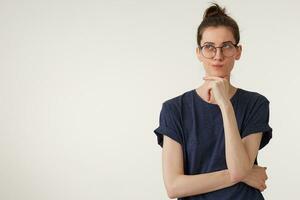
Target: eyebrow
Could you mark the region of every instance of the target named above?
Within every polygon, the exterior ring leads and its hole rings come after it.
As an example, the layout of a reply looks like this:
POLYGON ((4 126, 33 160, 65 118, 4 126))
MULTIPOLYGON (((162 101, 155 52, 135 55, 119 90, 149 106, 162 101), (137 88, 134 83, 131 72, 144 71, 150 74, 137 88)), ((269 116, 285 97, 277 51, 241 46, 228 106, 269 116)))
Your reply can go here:
MULTIPOLYGON (((206 42, 202 45, 207 44, 216 44, 213 42, 206 42)), ((224 41, 226 42, 222 42, 222 44, 230 42, 230 43, 235 44, 231 41, 224 41)))

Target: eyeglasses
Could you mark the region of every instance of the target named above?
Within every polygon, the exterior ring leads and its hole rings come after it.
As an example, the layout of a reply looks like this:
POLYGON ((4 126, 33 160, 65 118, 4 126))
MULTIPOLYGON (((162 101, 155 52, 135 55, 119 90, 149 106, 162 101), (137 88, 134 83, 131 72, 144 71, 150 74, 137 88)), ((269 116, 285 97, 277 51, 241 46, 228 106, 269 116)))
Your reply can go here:
POLYGON ((199 46, 200 49, 203 56, 210 59, 214 57, 216 55, 217 49, 217 48, 221 48, 221 50, 222 54, 226 57, 230 57, 234 55, 236 51, 237 46, 238 48, 237 44, 234 44, 230 42, 226 43, 225 43, 220 47, 216 47, 211 44, 206 44, 202 46, 199 46))

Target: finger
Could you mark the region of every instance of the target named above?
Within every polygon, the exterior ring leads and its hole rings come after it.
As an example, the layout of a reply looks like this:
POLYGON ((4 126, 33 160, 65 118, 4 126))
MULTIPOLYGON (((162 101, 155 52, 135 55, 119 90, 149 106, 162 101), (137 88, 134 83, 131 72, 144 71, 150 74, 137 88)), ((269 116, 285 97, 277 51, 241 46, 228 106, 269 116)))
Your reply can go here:
POLYGON ((206 76, 202 78, 205 80, 222 80, 224 79, 219 77, 213 76, 206 76))
POLYGON ((222 80, 222 78, 213 76, 207 76, 203 77, 203 80, 222 80))
POLYGON ((267 188, 266 184, 264 184, 263 187, 265 190, 267 188))
POLYGON ((258 185, 260 186, 258 187, 261 192, 262 190, 263 192, 264 188, 262 185, 258 185))
POLYGON ((229 80, 229 75, 224 75, 226 76, 204 76, 203 79, 213 79, 220 80, 224 79, 229 80))
POLYGON ((260 191, 264 191, 266 189, 266 185, 264 184, 260 186, 260 191))

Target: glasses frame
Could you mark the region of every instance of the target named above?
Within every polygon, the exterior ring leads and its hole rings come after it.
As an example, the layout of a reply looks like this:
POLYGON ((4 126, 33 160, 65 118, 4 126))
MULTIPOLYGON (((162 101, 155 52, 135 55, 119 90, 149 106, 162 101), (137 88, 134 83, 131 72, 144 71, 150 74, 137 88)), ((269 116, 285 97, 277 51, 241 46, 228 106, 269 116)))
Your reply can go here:
MULTIPOLYGON (((234 55, 230 56, 225 56, 223 52, 223 49, 221 49, 225 46, 224 45, 219 47, 216 47, 212 45, 211 46, 215 48, 214 55, 212 57, 208 57, 204 56, 203 52, 202 51, 203 47, 206 46, 205 44, 201 46, 200 45, 198 46, 202 55, 206 58, 211 59, 215 57, 217 52, 217 48, 220 48, 223 56, 226 57, 231 57, 234 55)), ((233 42, 227 42, 233 45, 237 50, 238 46, 239 48, 238 43, 236 44, 231 43, 233 42)))

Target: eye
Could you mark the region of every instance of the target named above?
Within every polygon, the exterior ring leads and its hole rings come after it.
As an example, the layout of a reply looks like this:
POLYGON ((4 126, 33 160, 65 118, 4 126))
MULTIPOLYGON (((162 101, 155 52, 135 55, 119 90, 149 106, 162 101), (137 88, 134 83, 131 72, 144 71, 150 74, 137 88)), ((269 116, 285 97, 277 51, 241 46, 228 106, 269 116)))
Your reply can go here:
POLYGON ((221 47, 226 48, 228 49, 233 48, 233 45, 229 43, 228 43, 226 44, 225 44, 221 47))
POLYGON ((214 50, 216 48, 212 45, 206 44, 208 45, 204 45, 203 47, 208 50, 214 50))

